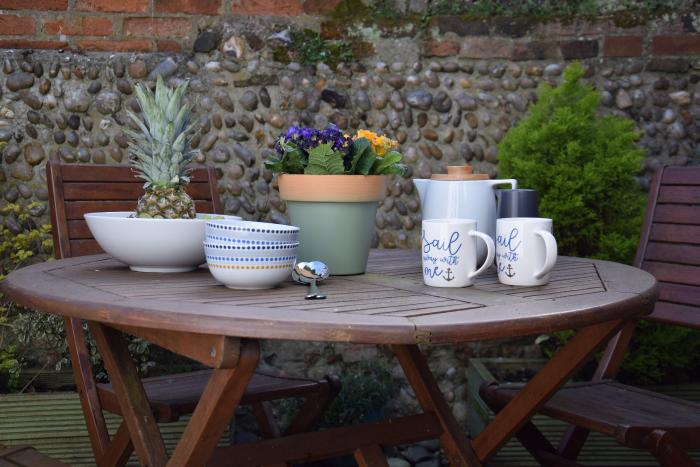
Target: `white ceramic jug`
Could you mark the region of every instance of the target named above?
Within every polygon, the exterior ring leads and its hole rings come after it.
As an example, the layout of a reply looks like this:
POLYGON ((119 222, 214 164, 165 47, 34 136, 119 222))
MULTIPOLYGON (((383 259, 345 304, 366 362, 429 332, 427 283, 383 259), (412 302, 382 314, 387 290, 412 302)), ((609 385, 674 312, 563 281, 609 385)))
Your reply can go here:
MULTIPOLYGON (((448 166, 448 174, 435 174, 429 179, 413 179, 421 201, 422 219, 468 218, 477 220, 477 230, 495 238, 496 228, 496 196, 494 187, 505 184, 510 185, 512 189, 517 188, 517 179, 501 179, 489 180, 487 174, 473 174, 471 166, 448 166)), ((486 256, 486 248, 481 241, 478 245, 478 261, 482 262, 486 256)))

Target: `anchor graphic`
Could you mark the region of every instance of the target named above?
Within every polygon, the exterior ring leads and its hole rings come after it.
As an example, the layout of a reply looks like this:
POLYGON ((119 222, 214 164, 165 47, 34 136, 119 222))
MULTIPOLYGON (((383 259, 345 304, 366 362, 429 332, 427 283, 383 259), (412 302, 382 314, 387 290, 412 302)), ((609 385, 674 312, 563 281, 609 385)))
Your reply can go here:
POLYGON ((449 267, 446 271, 446 275, 442 278, 447 281, 451 281, 455 278, 454 277, 450 268, 449 267))
POLYGON ((509 264, 506 272, 505 273, 506 276, 510 278, 511 277, 515 276, 515 274, 512 270, 512 266, 513 265, 509 264))

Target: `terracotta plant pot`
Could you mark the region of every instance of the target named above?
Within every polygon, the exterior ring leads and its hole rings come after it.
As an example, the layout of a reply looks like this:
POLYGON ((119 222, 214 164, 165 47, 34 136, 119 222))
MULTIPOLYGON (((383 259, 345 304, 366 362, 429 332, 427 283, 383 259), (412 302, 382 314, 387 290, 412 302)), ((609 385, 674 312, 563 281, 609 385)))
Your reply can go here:
POLYGON ((346 275, 361 274, 365 272, 371 243, 378 201, 384 198, 386 193, 387 177, 382 175, 309 175, 283 174, 279 177, 279 187, 281 198, 286 200, 292 225, 300 227, 298 261, 320 260, 327 264, 332 275, 346 275))

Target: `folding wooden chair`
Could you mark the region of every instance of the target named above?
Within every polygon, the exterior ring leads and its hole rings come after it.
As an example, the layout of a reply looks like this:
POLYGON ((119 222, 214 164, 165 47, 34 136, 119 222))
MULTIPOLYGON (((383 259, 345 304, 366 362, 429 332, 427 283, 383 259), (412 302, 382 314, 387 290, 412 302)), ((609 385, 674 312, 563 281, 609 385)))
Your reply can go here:
MULTIPOLYGON (((530 422, 516 436, 542 465, 572 465, 583 446, 590 431, 596 431, 613 437, 620 443, 631 448, 646 449, 664 466, 682 467, 695 465, 686 450, 700 448, 700 405, 614 382, 635 326, 629 325, 613 338, 607 348, 591 382, 570 384, 562 389, 541 409, 541 413, 567 422, 571 425, 556 450, 530 422)), ((652 273, 660 283, 660 296, 653 313, 644 319, 700 329, 700 167, 664 167, 657 171, 652 181, 645 220, 634 265, 652 273)), ((498 411, 518 393, 519 385, 490 383, 482 386, 480 394, 494 411, 498 411)))
MULTIPOLYGON (((55 253, 57 259, 103 252, 92 236, 83 216, 86 212, 127 211, 133 210, 143 184, 128 166, 75 165, 62 164, 52 160, 47 163, 47 177, 55 253)), ((115 393, 110 384, 96 384, 91 366, 81 320, 66 317, 65 324, 75 378, 97 465, 124 465, 133 450, 124 422, 110 442, 102 411, 121 414, 115 393)), ((314 425, 341 389, 337 378, 328 375, 320 381, 255 373, 240 403, 252 405, 261 433, 267 437, 278 437, 280 431, 273 416, 270 401, 293 397, 305 398, 300 414, 293 420, 288 431, 292 433, 306 431, 314 425)), ((172 422, 194 410, 210 374, 210 370, 142 379, 143 384, 156 418, 160 422, 172 422)), ((222 211, 218 195, 215 172, 211 167, 194 168, 187 190, 194 200, 198 212, 218 213, 222 211)))

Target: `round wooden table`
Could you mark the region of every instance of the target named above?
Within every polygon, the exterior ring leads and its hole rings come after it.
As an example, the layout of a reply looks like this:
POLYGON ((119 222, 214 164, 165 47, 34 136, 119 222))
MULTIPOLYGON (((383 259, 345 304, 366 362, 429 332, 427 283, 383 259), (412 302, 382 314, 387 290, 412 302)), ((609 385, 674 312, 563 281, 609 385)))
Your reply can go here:
POLYGON ((438 437, 452 466, 480 465, 491 457, 579 367, 627 323, 651 311, 657 295, 655 278, 644 271, 612 262, 560 257, 547 286, 515 287, 499 284, 494 270, 480 277, 472 288, 431 288, 422 283, 419 252, 410 250, 373 250, 366 275, 333 277, 320 286, 327 300, 305 301, 306 287, 289 282, 275 289, 260 291, 234 291, 217 284, 205 268, 177 275, 135 273, 106 255, 80 257, 38 264, 12 272, 1 286, 6 294, 19 304, 45 312, 87 320, 102 355, 139 459, 143 465, 220 465, 236 461, 234 465, 279 465, 352 453, 361 465, 387 465, 379 447, 438 437), (259 353, 257 339, 275 339, 390 344, 425 413, 353 427, 343 427, 221 448, 215 444, 237 406, 241 395, 257 364, 259 353), (578 334, 541 370, 474 440, 469 440, 455 420, 417 344, 451 343, 512 337, 576 328, 578 334), (133 364, 129 358, 121 331, 138 336, 216 369, 177 448, 168 460, 133 364))

